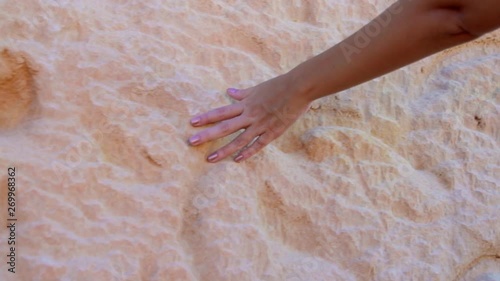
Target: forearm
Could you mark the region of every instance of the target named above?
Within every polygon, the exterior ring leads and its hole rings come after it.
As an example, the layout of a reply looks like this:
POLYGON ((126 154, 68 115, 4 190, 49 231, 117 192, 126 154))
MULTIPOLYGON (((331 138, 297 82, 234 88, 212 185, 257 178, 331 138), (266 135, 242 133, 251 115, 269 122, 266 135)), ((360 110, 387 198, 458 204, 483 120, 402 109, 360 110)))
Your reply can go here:
MULTIPOLYGON (((375 19, 351 36, 330 49, 298 66, 288 73, 293 85, 300 89, 302 97, 309 101, 344 90, 392 71, 442 50, 477 38, 480 34, 475 34, 465 29, 463 25, 463 10, 453 4, 454 1, 399 1, 392 6, 375 19)), ((485 31, 498 24, 494 22, 479 31, 485 31)), ((496 0, 484 0, 488 2, 499 2, 496 0)))

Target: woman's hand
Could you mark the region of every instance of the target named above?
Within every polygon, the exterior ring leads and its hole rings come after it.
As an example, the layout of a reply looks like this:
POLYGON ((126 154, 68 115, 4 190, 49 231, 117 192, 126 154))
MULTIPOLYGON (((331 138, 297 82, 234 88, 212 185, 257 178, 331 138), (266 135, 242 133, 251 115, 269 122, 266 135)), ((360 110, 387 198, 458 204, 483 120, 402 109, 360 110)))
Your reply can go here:
POLYGON ((253 87, 245 89, 235 89, 231 88, 227 90, 228 95, 239 102, 215 109, 192 118, 190 123, 196 127, 218 122, 217 124, 194 135, 189 139, 189 143, 194 146, 229 135, 241 129, 246 130, 228 144, 220 148, 207 157, 207 161, 216 162, 238 151, 235 161, 239 162, 249 158, 282 134, 291 125, 308 109, 310 104, 301 91, 291 85, 296 85, 291 76, 286 74, 272 79, 253 87))
POLYGON ((214 126, 204 130, 191 137, 189 141, 191 145, 197 145, 226 136, 241 129, 246 130, 231 142, 210 155, 207 160, 211 162, 216 162, 240 150, 234 160, 238 162, 249 158, 280 135, 305 112, 313 100, 347 89, 397 69, 439 51, 470 41, 500 26, 500 10, 490 8, 499 6, 500 0, 466 1, 407 1, 399 0, 380 15, 355 33, 330 49, 301 64, 287 74, 275 78, 251 88, 240 90, 228 89, 228 94, 239 102, 216 109, 195 117, 190 121, 194 127, 219 122, 214 126))

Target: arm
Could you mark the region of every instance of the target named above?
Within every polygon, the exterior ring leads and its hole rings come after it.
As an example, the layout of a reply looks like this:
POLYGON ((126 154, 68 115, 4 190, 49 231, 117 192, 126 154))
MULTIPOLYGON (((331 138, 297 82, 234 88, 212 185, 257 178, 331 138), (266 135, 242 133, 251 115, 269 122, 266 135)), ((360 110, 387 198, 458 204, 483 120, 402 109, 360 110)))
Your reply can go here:
POLYGON ((400 0, 354 34, 335 46, 298 66, 287 73, 247 89, 228 89, 228 94, 239 102, 204 113, 191 119, 191 125, 198 126, 219 122, 218 124, 191 137, 189 141, 191 145, 198 145, 225 136, 243 128, 246 130, 231 142, 210 155, 207 160, 211 162, 216 162, 238 151, 235 161, 239 162, 252 156, 273 140, 278 137, 306 111, 312 101, 327 95, 336 93, 375 78, 447 48, 470 41, 500 26, 500 0, 400 0))
POLYGON ((500 0, 474 1, 436 0, 407 0, 397 2, 368 24, 351 36, 332 48, 295 68, 291 73, 310 101, 334 93, 344 90, 392 71, 435 53, 448 48, 470 41, 495 28, 500 24, 500 0))

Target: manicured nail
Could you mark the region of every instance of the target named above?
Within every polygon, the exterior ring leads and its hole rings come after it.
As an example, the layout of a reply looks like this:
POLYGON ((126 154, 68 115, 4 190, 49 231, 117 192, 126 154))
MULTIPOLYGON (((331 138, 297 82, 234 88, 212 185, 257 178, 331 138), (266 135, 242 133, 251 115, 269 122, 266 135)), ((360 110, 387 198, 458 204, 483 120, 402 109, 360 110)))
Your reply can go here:
POLYGON ((242 160, 243 156, 244 155, 239 155, 233 160, 236 162, 238 162, 242 160))
POLYGON ((201 120, 201 118, 199 117, 195 117, 197 118, 193 118, 191 121, 192 126, 193 125, 197 125, 201 120))
POLYGON ((239 91, 238 90, 238 89, 233 88, 229 88, 228 91, 229 93, 233 94, 239 91))
POLYGON ((210 157, 209 155, 207 159, 210 163, 211 162, 217 158, 218 156, 218 154, 216 153, 211 154, 210 157))
POLYGON ((190 144, 195 145, 200 141, 200 137, 198 136, 192 136, 189 140, 190 144))

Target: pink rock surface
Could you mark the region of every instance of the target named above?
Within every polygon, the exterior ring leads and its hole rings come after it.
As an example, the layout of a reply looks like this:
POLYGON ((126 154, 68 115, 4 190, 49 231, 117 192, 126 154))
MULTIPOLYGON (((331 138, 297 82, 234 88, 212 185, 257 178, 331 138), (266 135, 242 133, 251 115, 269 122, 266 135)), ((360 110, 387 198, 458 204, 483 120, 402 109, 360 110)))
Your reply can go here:
MULTIPOLYGON (((10 86, 0 83, 0 108, 10 102, 6 108, 19 118, 0 130, 0 221, 7 223, 7 167, 16 167, 16 274, 7 271, 8 229, 2 227, 0 247, 0 280, 294 280, 500 280, 500 131, 499 32, 493 33, 461 47, 455 48, 334 96, 315 101, 313 107, 281 137, 255 157, 239 165, 229 160, 213 165, 203 159, 231 137, 191 149, 185 140, 197 130, 188 125, 189 116, 231 102, 223 93, 227 87, 247 87, 281 74, 351 34, 387 7, 392 1, 228 1, 174 0, 128 1, 9 0, 0 2, 0 50, 6 47, 15 59, 25 58, 35 71, 18 77, 26 88, 16 95, 33 94, 27 103, 8 97, 10 86)), ((17 70, 0 55, 0 82, 17 70)))

